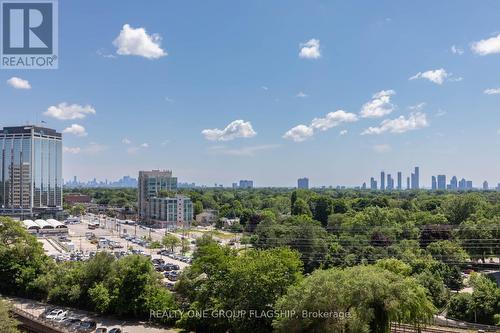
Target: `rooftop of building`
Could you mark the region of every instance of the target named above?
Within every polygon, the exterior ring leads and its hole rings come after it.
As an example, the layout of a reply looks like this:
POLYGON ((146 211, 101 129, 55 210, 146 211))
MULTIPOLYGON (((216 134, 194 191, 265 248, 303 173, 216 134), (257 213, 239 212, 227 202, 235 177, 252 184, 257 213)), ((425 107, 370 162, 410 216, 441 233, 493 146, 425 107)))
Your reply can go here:
POLYGON ((0 134, 31 134, 32 130, 34 133, 46 136, 51 136, 55 137, 62 138, 62 134, 53 129, 35 125, 26 125, 22 126, 12 126, 4 127, 0 130, 0 134))

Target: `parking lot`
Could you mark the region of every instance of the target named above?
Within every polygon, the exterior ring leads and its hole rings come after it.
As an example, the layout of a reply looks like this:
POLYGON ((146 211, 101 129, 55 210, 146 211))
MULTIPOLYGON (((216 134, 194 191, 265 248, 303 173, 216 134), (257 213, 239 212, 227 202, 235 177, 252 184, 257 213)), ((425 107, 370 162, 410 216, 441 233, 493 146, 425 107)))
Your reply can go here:
POLYGON ((84 333, 93 332, 120 333, 172 333, 176 331, 166 329, 152 326, 147 322, 120 319, 116 318, 102 317, 85 311, 64 307, 51 306, 31 300, 16 298, 11 298, 10 301, 14 307, 31 316, 49 325, 58 327, 67 332, 84 333), (99 332, 98 328, 105 329, 99 332))
MULTIPOLYGON (((38 238, 46 253, 56 261, 86 261, 102 251, 110 253, 118 258, 131 254, 144 255, 150 259, 156 271, 162 274, 164 284, 168 289, 173 290, 175 282, 178 280, 180 272, 192 262, 189 254, 194 248, 194 239, 189 239, 190 251, 184 255, 161 249, 152 249, 148 240, 161 242, 166 230, 146 228, 142 226, 121 223, 115 219, 86 215, 77 222, 67 223, 68 234, 64 235, 38 238)), ((173 234, 177 237, 183 237, 177 234, 173 234)))

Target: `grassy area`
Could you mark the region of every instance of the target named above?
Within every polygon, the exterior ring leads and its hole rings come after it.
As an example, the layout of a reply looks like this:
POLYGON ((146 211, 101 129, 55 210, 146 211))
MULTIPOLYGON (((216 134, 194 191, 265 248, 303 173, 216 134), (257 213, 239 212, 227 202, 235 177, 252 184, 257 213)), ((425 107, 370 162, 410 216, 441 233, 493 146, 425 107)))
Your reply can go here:
POLYGON ((191 229, 183 230, 179 230, 174 233, 176 233, 181 235, 187 233, 193 233, 212 235, 212 237, 221 239, 225 240, 229 240, 237 237, 239 235, 235 233, 224 232, 219 230, 203 230, 192 228, 191 229))

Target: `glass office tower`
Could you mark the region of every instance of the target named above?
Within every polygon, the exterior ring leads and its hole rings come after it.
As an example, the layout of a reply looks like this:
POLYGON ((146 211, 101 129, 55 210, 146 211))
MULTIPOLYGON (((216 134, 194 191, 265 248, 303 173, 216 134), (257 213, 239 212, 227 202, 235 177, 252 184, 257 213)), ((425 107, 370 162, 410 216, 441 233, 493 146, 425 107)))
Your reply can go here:
POLYGON ((62 209, 62 135, 54 130, 30 125, 28 126, 4 127, 0 132, 0 213, 10 215, 31 216, 44 213, 53 214, 62 209))

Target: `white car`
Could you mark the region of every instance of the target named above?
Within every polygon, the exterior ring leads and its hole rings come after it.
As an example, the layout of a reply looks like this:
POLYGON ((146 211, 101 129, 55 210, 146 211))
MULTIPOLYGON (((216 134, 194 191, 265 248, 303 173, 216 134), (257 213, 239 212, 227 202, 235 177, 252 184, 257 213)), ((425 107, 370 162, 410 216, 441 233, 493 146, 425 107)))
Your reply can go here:
POLYGON ((57 317, 56 319, 52 320, 57 323, 61 323, 65 322, 68 318, 65 314, 63 317, 57 317))
POLYGON ((53 310, 49 313, 46 315, 47 320, 48 319, 54 319, 60 314, 64 312, 64 310, 60 309, 55 309, 56 310, 53 310))
POLYGON ((58 321, 62 319, 66 319, 66 318, 68 315, 68 311, 66 311, 60 310, 63 312, 61 312, 57 315, 52 318, 47 317, 47 319, 52 319, 50 320, 58 321))

